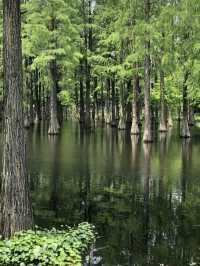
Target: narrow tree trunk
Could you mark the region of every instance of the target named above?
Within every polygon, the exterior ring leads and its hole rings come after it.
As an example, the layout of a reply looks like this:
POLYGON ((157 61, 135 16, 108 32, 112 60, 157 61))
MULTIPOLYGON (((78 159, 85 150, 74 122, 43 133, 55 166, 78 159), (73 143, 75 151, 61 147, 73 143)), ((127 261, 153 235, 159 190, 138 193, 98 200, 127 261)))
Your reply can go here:
POLYGON ((41 120, 40 104, 40 92, 39 77, 39 71, 36 69, 34 73, 34 77, 35 91, 35 118, 34 122, 37 123, 41 120))
POLYGON ((112 118, 111 125, 112 127, 116 127, 117 123, 116 122, 116 96, 115 87, 115 83, 114 76, 111 81, 111 87, 112 93, 111 91, 112 95, 112 118))
POLYGON ((45 108, 46 104, 45 99, 46 98, 45 95, 45 88, 43 84, 42 89, 42 118, 44 122, 46 118, 46 112, 45 108))
POLYGON ((192 107, 190 103, 188 103, 188 122, 189 126, 194 126, 195 125, 194 110, 193 105, 192 107))
POLYGON ((171 109, 168 108, 168 113, 167 124, 168 128, 174 127, 173 126, 172 112, 171 109))
MULTIPOLYGON (((29 129, 31 125, 30 122, 30 116, 29 109, 30 111, 29 100, 30 96, 29 95, 29 79, 28 74, 26 74, 25 91, 25 100, 24 115, 24 127, 27 129, 29 129)), ((26 70, 26 65, 25 68, 26 70)))
POLYGON ((138 135, 140 133, 139 122, 139 90, 139 84, 140 80, 138 75, 135 75, 134 79, 133 90, 133 95, 132 112, 132 121, 131 134, 136 135, 138 135))
POLYGON ((125 85, 123 81, 121 83, 121 88, 120 93, 121 91, 120 99, 121 97, 120 105, 119 116, 119 120, 118 129, 121 130, 125 130, 126 128, 126 110, 125 95, 125 85))
POLYGON ((130 131, 131 130, 132 120, 132 101, 130 100, 130 96, 132 93, 132 81, 130 78, 127 83, 127 91, 126 102, 127 100, 126 109, 126 129, 130 131))
POLYGON ((3 150, 3 170, 1 188, 1 201, 2 205, 1 214, 1 229, 3 237, 11 237, 15 232, 31 228, 32 224, 32 215, 29 191, 28 176, 26 166, 25 135, 23 124, 24 120, 23 111, 23 96, 22 63, 21 40, 21 26, 20 5, 20 1, 12 0, 3 0, 4 10, 4 88, 5 103, 4 116, 3 150))
POLYGON ((110 92, 111 82, 109 78, 108 77, 106 81, 107 87, 106 85, 107 89, 106 102, 106 104, 105 109, 106 107, 105 116, 105 120, 106 124, 110 124, 111 123, 111 119, 110 104, 110 92))
POLYGON ((33 91, 32 87, 33 83, 32 72, 30 75, 30 124, 33 125, 34 123, 34 117, 33 102, 33 91))
POLYGON ((93 92, 93 97, 92 112, 92 116, 91 127, 95 127, 96 122, 99 121, 99 111, 98 96, 96 88, 97 90, 98 81, 96 76, 94 79, 93 85, 94 83, 93 92))
POLYGON ((91 75, 90 66, 87 61, 86 59, 86 105, 85 122, 85 126, 86 128, 90 128, 91 126, 91 112, 90 107, 91 103, 90 99, 91 85, 91 75))
POLYGON ((101 124, 104 125, 105 121, 105 111, 104 113, 105 107, 104 95, 103 90, 103 84, 101 84, 101 124))
POLYGON ((160 74, 160 118, 159 131, 161 132, 165 132, 167 131, 166 114, 165 96, 165 86, 164 77, 164 73, 161 69, 160 74))
POLYGON ((59 134, 60 128, 58 120, 58 116, 57 97, 57 86, 56 81, 57 83, 56 72, 56 64, 55 60, 52 60, 49 64, 49 71, 51 91, 50 92, 50 117, 48 133, 50 135, 54 135, 59 134))
MULTIPOLYGON (((146 40, 145 45, 145 50, 144 69, 144 105, 145 103, 144 112, 145 121, 144 126, 144 130, 143 141, 146 142, 151 142, 153 141, 152 137, 151 126, 151 116, 150 97, 150 71, 151 67, 150 50, 150 41, 148 40, 146 40)), ((147 22, 149 22, 150 14, 150 1, 148 0, 144 0, 145 7, 145 18, 147 22)))
POLYGON ((191 137, 190 132, 189 126, 188 123, 188 102, 187 87, 187 83, 188 75, 190 74, 186 73, 184 82, 183 87, 183 115, 182 128, 180 133, 180 137, 185 138, 189 138, 191 137))
POLYGON ((84 108, 85 110, 84 101, 84 92, 83 77, 83 63, 81 59, 80 66, 80 91, 79 98, 80 96, 79 102, 80 100, 79 115, 79 121, 80 123, 84 123, 85 119, 85 113, 84 108))

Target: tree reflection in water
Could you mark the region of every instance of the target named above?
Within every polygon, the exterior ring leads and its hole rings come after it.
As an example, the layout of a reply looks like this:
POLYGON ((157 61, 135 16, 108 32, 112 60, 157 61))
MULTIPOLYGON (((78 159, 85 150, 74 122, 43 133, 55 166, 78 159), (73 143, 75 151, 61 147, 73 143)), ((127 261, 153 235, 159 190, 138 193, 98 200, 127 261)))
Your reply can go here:
MULTIPOLYGON (((155 143, 151 144, 143 144, 139 136, 129 136, 124 132, 118 132, 111 128, 97 129, 91 133, 81 130, 77 124, 68 122, 56 140, 52 142, 45 134, 38 130, 29 135, 30 165, 34 187, 33 195, 35 216, 38 225, 72 224, 87 220, 95 224, 99 235, 97 246, 103 248, 98 251, 103 258, 104 265, 112 266, 121 265, 156 265, 185 266, 197 259, 200 245, 200 236, 199 229, 200 213, 199 209, 200 203, 199 155, 200 143, 197 139, 179 141, 173 133, 159 134, 155 143)), ((196 134, 200 134, 198 130, 196 134)))

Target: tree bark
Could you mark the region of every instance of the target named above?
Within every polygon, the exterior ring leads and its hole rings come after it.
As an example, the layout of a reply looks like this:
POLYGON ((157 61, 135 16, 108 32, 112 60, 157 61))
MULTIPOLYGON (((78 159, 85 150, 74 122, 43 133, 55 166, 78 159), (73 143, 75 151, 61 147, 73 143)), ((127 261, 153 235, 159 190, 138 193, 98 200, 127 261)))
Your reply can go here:
POLYGON ((126 128, 126 113, 127 115, 126 111, 125 92, 125 83, 122 81, 121 80, 120 93, 121 98, 120 105, 119 116, 119 120, 118 129, 121 130, 125 130, 126 128))
POLYGON ((116 127, 117 126, 116 119, 116 98, 115 85, 115 81, 114 76, 111 81, 111 86, 112 102, 112 118, 111 125, 112 127, 116 127))
POLYGON ((165 97, 165 84, 164 77, 164 73, 161 69, 160 74, 160 118, 159 131, 162 132, 166 132, 167 130, 166 112, 165 97))
POLYGON ((172 112, 170 108, 168 108, 168 113, 167 124, 168 128, 172 128, 173 126, 172 112))
POLYGON ((85 126, 86 128, 90 128, 91 126, 91 112, 90 107, 91 103, 90 99, 91 85, 91 75, 90 64, 89 66, 88 62, 86 58, 86 105, 85 122, 85 126))
POLYGON ((180 137, 185 138, 189 138, 191 137, 190 132, 189 126, 188 123, 188 99, 187 84, 187 80, 189 75, 188 71, 185 75, 185 78, 183 86, 183 115, 182 128, 180 133, 180 137))
POLYGON ((107 90, 106 101, 105 110, 106 108, 105 113, 105 120, 106 124, 110 124, 111 123, 111 119, 110 104, 110 94, 111 82, 110 78, 107 78, 106 81, 106 86, 107 90))
MULTIPOLYGON (((148 38, 145 42, 145 50, 144 69, 144 105, 145 103, 144 112, 145 121, 144 126, 144 130, 143 141, 146 142, 151 142, 153 141, 152 137, 151 126, 151 121, 150 94, 150 71, 151 67, 150 50, 150 41, 148 38)), ((148 0, 144 0, 145 18, 147 23, 149 22, 150 16, 150 1, 148 0)))
POLYGON ((188 122, 189 126, 194 126, 195 124, 194 109, 194 108, 189 102, 188 104, 188 122))
POLYGON ((140 133, 139 122, 139 90, 140 82, 138 74, 137 76, 136 74, 134 78, 133 91, 133 95, 132 112, 132 121, 131 134, 136 135, 138 135, 140 133))
POLYGON ((58 114, 57 95, 57 87, 56 68, 56 62, 55 60, 51 60, 49 64, 49 71, 51 91, 50 92, 50 117, 48 133, 50 135, 54 135, 59 134, 60 128, 58 120, 58 114))
POLYGON ((3 0, 4 10, 4 35, 3 39, 4 43, 4 95, 5 99, 4 120, 3 145, 3 169, 1 189, 2 204, 1 217, 1 229, 3 237, 8 237, 13 236, 15 232, 31 228, 32 224, 32 214, 29 190, 29 185, 26 165, 25 134, 23 124, 24 120, 23 109, 23 91, 22 68, 21 34, 20 1, 12 0, 3 0))
POLYGON ((80 123, 84 123, 85 119, 85 113, 84 109, 85 111, 84 100, 84 92, 83 77, 83 63, 81 59, 80 64, 80 88, 79 99, 80 103, 79 110, 79 121, 80 123))

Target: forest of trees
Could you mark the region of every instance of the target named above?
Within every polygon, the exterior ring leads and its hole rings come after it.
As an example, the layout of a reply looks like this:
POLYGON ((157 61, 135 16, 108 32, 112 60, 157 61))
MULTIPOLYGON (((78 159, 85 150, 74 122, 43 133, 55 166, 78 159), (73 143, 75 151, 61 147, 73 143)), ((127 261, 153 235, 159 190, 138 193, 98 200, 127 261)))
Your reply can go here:
POLYGON ((142 134, 144 142, 150 142, 154 140, 153 129, 165 133, 173 124, 173 120, 181 121, 180 137, 191 137, 190 126, 194 125, 194 113, 198 113, 200 100, 199 85, 199 64, 200 37, 199 30, 200 20, 199 16, 200 4, 198 0, 158 0, 154 1, 146 0, 106 0, 51 0, 47 1, 37 0, 34 1, 22 1, 21 13, 22 17, 23 73, 23 103, 25 114, 24 124, 27 129, 33 124, 43 120, 49 123, 48 134, 58 134, 65 113, 71 114, 74 118, 78 119, 84 128, 93 130, 96 125, 108 124, 121 130, 127 130, 132 134, 142 134))
POLYGON ((32 227, 32 216, 27 186, 28 180, 25 151, 24 128, 28 129, 35 123, 42 121, 48 122, 48 135, 59 134, 62 123, 66 116, 71 116, 79 121, 82 127, 88 130, 95 130, 96 126, 110 125, 121 130, 125 130, 134 135, 142 134, 144 142, 153 142, 155 132, 167 132, 176 120, 181 122, 180 137, 186 138, 191 137, 190 127, 194 125, 196 116, 200 110, 200 0, 63 0, 27 0, 21 1, 11 0, 4 0, 1 4, 1 26, 1 48, 4 65, 4 74, 1 66, 1 116, 4 120, 4 151, 3 162, 2 195, 3 201, 2 214, 3 236, 10 236, 16 231, 32 227))

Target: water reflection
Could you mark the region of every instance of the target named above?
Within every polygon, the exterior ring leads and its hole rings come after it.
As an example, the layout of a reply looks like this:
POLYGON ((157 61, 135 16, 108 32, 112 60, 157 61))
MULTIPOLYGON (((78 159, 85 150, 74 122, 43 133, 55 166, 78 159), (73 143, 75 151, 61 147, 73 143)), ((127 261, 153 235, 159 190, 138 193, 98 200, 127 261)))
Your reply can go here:
POLYGON ((181 140, 172 132, 165 134, 158 134, 155 144, 143 144, 139 136, 130 136, 109 128, 98 128, 92 132, 81 130, 78 124, 68 122, 62 130, 61 135, 48 139, 45 126, 36 128, 29 135, 29 162, 33 185, 34 210, 36 222, 43 226, 49 226, 63 224, 73 224, 83 221, 89 221, 96 225, 99 235, 97 246, 102 248, 98 251, 103 257, 103 265, 113 266, 120 265, 156 265, 185 266, 197 260, 200 243, 200 192, 199 167, 200 131, 195 131, 193 140, 181 140))

